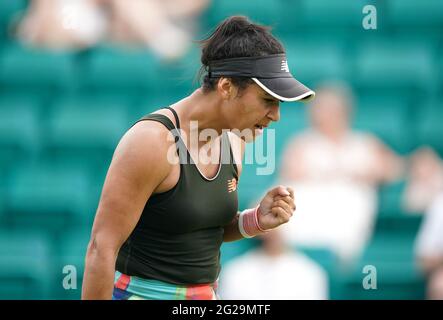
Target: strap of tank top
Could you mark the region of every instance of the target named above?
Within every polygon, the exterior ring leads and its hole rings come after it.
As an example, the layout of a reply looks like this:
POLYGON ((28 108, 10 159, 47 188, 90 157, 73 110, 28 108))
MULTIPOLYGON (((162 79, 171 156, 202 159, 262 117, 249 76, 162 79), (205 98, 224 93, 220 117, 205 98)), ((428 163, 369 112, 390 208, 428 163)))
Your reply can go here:
POLYGON ((222 143, 224 143, 224 148, 222 149, 226 151, 223 152, 229 152, 229 156, 226 154, 222 155, 225 162, 224 162, 222 163, 229 164, 234 168, 234 170, 236 175, 238 175, 238 170, 236 162, 235 164, 235 159, 233 153, 231 141, 227 132, 224 132, 222 136, 222 143), (226 162, 227 161, 226 157, 228 157, 229 161, 230 162, 226 162))
POLYGON ((176 143, 180 140, 179 138, 180 134, 179 130, 175 127, 173 123, 167 116, 160 114, 149 114, 144 116, 136 122, 135 121, 134 125, 139 122, 145 120, 149 120, 156 121, 161 123, 174 135, 174 139, 176 143))
MULTIPOLYGON (((151 120, 156 121, 161 123, 171 131, 174 135, 176 144, 179 140, 179 130, 180 126, 178 116, 175 110, 170 107, 164 107, 172 111, 177 124, 177 128, 169 118, 164 115, 160 114, 150 114, 146 115, 140 119, 135 123, 145 120, 151 120)), ((224 153, 229 152, 228 160, 225 153, 221 158, 224 164, 229 163, 233 166, 236 173, 237 173, 237 166, 235 163, 235 159, 233 155, 232 146, 229 137, 228 133, 223 133, 221 141, 223 145, 220 151, 221 153, 222 149, 224 153)), ((180 145, 185 152, 179 152, 180 158, 185 156, 188 164, 193 162, 188 153, 186 147, 184 147, 184 144, 180 143, 180 145)))
POLYGON ((175 129, 175 127, 171 120, 167 117, 163 115, 159 114, 149 114, 144 116, 135 123, 134 124, 134 125, 139 122, 145 120, 151 120, 156 121, 161 123, 167 128, 171 131, 175 129))
POLYGON ((149 114, 144 116, 135 123, 145 120, 150 120, 159 122, 163 124, 173 135, 175 140, 177 153, 179 157, 180 163, 190 163, 190 156, 187 152, 186 147, 183 142, 180 138, 180 134, 179 130, 175 127, 173 123, 167 116, 160 114, 149 114))
POLYGON ((166 109, 170 110, 173 114, 176 122, 176 126, 179 130, 180 128, 180 122, 176 111, 171 107, 167 106, 166 109))

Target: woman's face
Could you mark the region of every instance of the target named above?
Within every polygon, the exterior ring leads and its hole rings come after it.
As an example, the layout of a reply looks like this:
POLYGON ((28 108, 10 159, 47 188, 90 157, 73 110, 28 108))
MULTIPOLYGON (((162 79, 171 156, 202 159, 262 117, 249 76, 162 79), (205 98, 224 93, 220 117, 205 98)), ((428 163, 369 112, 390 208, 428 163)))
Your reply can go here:
POLYGON ((238 129, 242 133, 242 137, 247 142, 254 140, 258 135, 262 134, 264 129, 269 126, 272 121, 277 121, 280 119, 279 100, 278 100, 267 93, 257 85, 255 83, 250 85, 235 96, 235 98, 231 100, 230 109, 230 124, 232 130, 238 129))

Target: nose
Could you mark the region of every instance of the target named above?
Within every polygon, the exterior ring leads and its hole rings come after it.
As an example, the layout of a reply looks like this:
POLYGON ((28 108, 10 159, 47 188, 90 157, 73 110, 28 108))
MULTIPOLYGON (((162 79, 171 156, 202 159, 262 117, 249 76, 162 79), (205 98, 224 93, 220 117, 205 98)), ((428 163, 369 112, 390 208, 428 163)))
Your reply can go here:
POLYGON ((280 107, 278 103, 271 107, 271 109, 268 114, 268 118, 275 122, 279 121, 280 119, 280 107))

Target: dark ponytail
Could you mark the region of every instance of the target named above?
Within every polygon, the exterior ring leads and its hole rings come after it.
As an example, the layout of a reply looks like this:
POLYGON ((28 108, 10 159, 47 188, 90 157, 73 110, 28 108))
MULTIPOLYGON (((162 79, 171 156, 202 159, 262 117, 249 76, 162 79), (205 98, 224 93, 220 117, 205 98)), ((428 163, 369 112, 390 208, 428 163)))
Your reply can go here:
MULTIPOLYGON (((207 72, 209 62, 213 60, 241 57, 263 56, 272 54, 285 53, 283 46, 270 32, 270 28, 264 26, 252 23, 245 16, 233 16, 226 19, 218 25, 213 33, 207 38, 199 42, 202 48, 201 59, 202 66, 199 74, 203 77, 202 89, 206 92, 213 90, 219 78, 209 78, 207 72)), ((230 79, 241 90, 245 88, 254 81, 248 78, 235 77, 230 79)))

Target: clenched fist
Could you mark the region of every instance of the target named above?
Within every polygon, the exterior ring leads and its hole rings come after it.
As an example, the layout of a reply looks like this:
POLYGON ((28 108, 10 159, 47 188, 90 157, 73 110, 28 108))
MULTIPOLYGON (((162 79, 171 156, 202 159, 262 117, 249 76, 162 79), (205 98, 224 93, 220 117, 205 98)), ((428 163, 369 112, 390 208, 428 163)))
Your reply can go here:
POLYGON ((287 223, 292 216, 296 208, 294 200, 294 192, 292 188, 282 186, 278 186, 268 191, 260 203, 258 214, 258 222, 260 227, 265 230, 269 230, 279 226, 284 223, 287 223))

